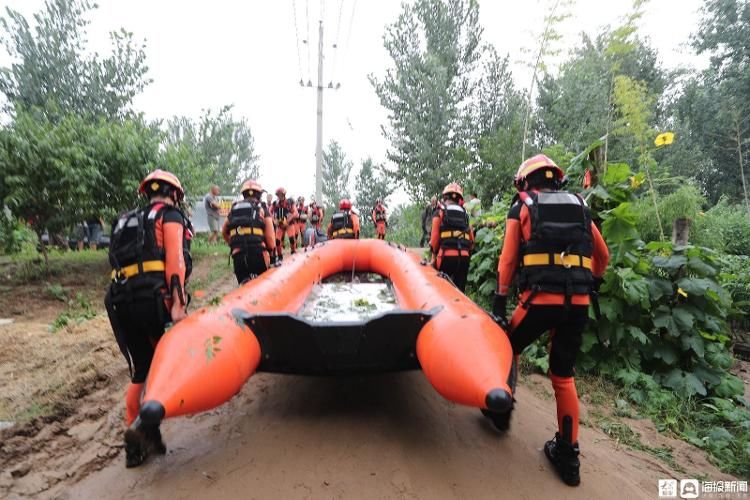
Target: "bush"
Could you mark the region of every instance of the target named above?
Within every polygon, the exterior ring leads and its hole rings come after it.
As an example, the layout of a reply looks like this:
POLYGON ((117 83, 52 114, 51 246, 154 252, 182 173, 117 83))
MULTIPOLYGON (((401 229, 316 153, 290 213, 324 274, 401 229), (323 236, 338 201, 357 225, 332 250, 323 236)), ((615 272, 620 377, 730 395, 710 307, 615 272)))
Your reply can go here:
POLYGON ((408 247, 418 247, 422 236, 422 223, 421 218, 424 207, 418 204, 411 205, 399 205, 392 211, 388 218, 387 239, 394 242, 399 243, 408 247))
POLYGON ((734 255, 750 255, 750 220, 744 206, 730 204, 726 198, 722 198, 716 205, 696 218, 692 233, 691 241, 706 246, 734 255))
POLYGON ((0 212, 0 251, 5 254, 12 254, 24 252, 34 252, 38 239, 37 235, 25 224, 13 217, 9 217, 7 213, 0 212))
MULTIPOLYGON (((680 218, 687 218, 694 222, 698 219, 705 199, 696 186, 688 184, 681 187, 671 194, 659 198, 657 202, 659 207, 659 214, 666 239, 671 239, 673 221, 680 218)), ((639 215, 638 222, 638 230, 643 241, 660 241, 659 229, 653 203, 653 199, 649 193, 644 193, 635 207, 639 215)))

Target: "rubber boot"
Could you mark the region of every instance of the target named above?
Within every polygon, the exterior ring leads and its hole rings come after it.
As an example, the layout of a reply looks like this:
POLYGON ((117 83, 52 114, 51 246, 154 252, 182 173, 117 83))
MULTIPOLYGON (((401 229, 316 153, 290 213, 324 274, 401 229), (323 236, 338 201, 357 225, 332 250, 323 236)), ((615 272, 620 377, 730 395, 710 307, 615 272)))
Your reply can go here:
MULTIPOLYGON (((579 455, 580 453, 578 443, 572 443, 566 437, 556 433, 554 439, 546 442, 544 448, 545 454, 555 468, 558 474, 565 483, 570 486, 578 486, 580 483, 580 466, 579 455)), ((563 420, 563 434, 569 436, 572 428, 572 419, 566 415, 563 420)))
POLYGON ((140 418, 137 418, 135 422, 125 431, 124 437, 124 441, 126 456, 126 468, 133 468, 142 465, 151 454, 160 454, 162 455, 166 453, 166 447, 163 443, 159 427, 147 427, 142 424, 140 418))

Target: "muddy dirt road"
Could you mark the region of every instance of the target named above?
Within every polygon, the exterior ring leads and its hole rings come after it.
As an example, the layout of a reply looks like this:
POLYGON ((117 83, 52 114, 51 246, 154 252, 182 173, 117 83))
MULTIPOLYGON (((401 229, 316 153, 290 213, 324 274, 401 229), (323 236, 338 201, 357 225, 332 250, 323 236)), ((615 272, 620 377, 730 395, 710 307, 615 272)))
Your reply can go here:
MULTIPOLYGON (((706 462, 704 453, 681 442, 660 436, 646 420, 627 423, 639 433, 644 444, 670 447, 681 470, 675 471, 653 456, 621 446, 597 429, 581 427, 582 486, 570 489, 557 479, 540 448, 555 432, 554 402, 547 379, 536 374, 523 379, 519 388, 517 409, 510 434, 501 436, 475 409, 457 406, 439 397, 419 371, 378 376, 347 378, 318 378, 263 374, 254 375, 234 400, 208 413, 165 421, 163 431, 169 452, 136 469, 125 469, 121 440, 124 408, 122 399, 127 375, 107 329, 106 319, 101 315, 71 331, 92 342, 80 355, 89 360, 89 353, 104 353, 110 361, 96 363, 93 380, 59 418, 39 420, 5 434, 0 462, 0 495, 8 498, 119 499, 123 498, 222 499, 436 498, 558 498, 655 498, 658 478, 708 477, 713 480, 728 478, 706 462)), ((226 274, 206 288, 204 303, 236 286, 232 275, 226 274)), ((591 422, 584 404, 582 420, 591 422)), ((18 323, 31 336, 34 331, 18 323)))
POLYGON ((262 374, 253 378, 240 395, 226 405, 208 414, 165 422, 164 433, 170 452, 141 468, 126 471, 121 457, 75 486, 54 492, 68 498, 526 498, 655 498, 657 479, 675 474, 647 455, 620 449, 603 434, 586 428, 582 429, 583 467, 582 487, 575 489, 562 485, 550 469, 541 450, 542 443, 554 433, 553 401, 541 399, 531 388, 520 388, 518 409, 511 434, 502 437, 474 410, 454 405, 439 397, 419 372, 362 378, 344 379, 309 378, 262 374))

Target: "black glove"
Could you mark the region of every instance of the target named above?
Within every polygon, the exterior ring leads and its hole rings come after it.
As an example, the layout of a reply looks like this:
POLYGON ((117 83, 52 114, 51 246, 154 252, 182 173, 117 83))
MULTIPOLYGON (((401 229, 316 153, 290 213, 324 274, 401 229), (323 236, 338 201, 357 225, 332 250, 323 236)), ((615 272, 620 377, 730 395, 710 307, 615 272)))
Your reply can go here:
POLYGON ((603 277, 594 277, 592 289, 595 294, 599 294, 600 288, 604 280, 603 277))
POLYGON ((509 327, 506 315, 507 301, 507 296, 503 295, 500 295, 496 293, 494 297, 493 304, 493 316, 500 326, 507 331, 509 327))
POLYGON ((507 296, 498 294, 497 293, 494 295, 493 306, 493 315, 505 318, 506 316, 507 300, 507 296))

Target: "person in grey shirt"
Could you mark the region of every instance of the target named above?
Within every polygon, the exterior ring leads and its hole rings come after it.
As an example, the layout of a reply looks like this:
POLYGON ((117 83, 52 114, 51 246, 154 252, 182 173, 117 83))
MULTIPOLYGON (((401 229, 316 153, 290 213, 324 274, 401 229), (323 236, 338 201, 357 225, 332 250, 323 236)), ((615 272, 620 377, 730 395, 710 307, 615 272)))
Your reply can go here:
POLYGON ((422 229, 423 233, 420 242, 420 247, 424 247, 426 242, 429 242, 432 228, 432 220, 435 212, 438 208, 436 195, 431 197, 430 204, 426 206, 422 214, 422 229))
POLYGON ((210 233, 208 240, 209 243, 214 243, 218 241, 219 232, 221 227, 221 217, 219 212, 220 206, 218 198, 220 191, 218 185, 212 185, 210 191, 204 198, 204 203, 207 215, 207 220, 210 233))

